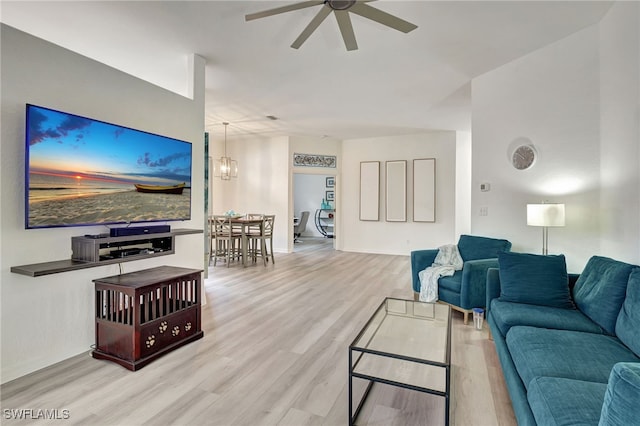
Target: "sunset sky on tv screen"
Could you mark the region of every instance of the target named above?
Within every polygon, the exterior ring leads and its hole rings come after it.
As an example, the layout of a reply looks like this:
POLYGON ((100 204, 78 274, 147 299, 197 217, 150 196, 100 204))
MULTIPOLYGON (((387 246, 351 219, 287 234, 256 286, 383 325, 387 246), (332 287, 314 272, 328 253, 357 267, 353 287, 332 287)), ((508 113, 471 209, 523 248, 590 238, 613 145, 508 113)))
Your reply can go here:
POLYGON ((29 167, 30 173, 91 180, 98 182, 132 185, 138 183, 161 185, 168 185, 186 182, 190 187, 191 155, 191 145, 185 142, 51 110, 32 106, 29 111, 28 120, 29 167))

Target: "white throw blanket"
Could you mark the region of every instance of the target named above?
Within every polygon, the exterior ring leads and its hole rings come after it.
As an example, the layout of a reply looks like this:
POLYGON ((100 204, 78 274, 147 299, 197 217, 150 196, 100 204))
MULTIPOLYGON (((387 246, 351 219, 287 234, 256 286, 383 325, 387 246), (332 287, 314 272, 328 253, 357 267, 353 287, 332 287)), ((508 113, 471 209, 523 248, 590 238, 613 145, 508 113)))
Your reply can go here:
POLYGON ((461 270, 463 266, 463 261, 455 244, 440 246, 439 251, 432 265, 419 272, 419 278, 421 283, 419 300, 423 302, 436 302, 438 299, 438 279, 443 276, 452 276, 457 270, 461 270))

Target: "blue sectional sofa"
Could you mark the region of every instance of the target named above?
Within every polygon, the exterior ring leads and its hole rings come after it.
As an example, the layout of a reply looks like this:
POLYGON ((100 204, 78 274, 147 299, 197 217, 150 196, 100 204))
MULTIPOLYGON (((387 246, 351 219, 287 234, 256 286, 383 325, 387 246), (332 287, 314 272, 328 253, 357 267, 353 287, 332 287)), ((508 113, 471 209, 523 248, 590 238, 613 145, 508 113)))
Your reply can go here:
POLYGON ((640 267, 597 255, 590 259, 581 275, 567 274, 564 256, 545 256, 512 252, 498 254, 499 269, 489 269, 487 276, 487 319, 500 361, 516 417, 519 425, 640 425, 640 267))
MULTIPOLYGON (((461 235, 457 244, 458 250, 463 261, 463 270, 455 272, 454 276, 441 277, 438 282, 438 295, 439 301, 449 304, 454 309, 464 313, 464 323, 468 324, 468 317, 474 307, 484 307, 486 299, 486 281, 487 269, 498 266, 497 256, 499 252, 510 250, 512 244, 508 240, 469 235, 461 235)), ((438 253, 439 249, 427 249, 411 251, 412 284, 415 300, 418 300, 421 284, 419 278, 419 272, 432 265, 438 253)))

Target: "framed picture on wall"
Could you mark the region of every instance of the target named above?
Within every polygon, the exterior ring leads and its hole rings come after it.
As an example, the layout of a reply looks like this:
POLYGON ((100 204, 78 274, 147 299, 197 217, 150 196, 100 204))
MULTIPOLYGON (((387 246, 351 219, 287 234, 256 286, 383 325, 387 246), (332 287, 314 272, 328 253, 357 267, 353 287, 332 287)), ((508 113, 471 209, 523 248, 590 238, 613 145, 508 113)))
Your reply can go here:
POLYGON ((413 159, 413 189, 414 193, 413 198, 413 218, 414 222, 435 222, 436 204, 435 184, 436 174, 436 162, 435 158, 427 158, 423 159, 413 159))
POLYGON ((326 177, 326 187, 329 188, 334 188, 335 184, 335 178, 333 177, 326 177))
POLYGON ((380 188, 380 161, 365 161, 360 163, 360 221, 379 221, 380 188))
POLYGON ((395 161, 386 161, 386 222, 406 222, 407 190, 406 174, 407 164, 407 160, 399 160, 395 161))
POLYGON ((334 201, 334 191, 326 191, 326 201, 334 201))

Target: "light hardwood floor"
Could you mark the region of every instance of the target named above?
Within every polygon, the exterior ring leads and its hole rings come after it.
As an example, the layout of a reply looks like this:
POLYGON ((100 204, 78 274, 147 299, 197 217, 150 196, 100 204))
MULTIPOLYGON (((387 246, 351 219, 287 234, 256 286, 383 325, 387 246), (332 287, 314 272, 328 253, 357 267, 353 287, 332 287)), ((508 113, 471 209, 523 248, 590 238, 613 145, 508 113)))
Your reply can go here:
MULTIPOLYGON (((153 425, 347 425, 348 346, 385 296, 412 299, 409 258, 405 256, 378 255, 333 251, 329 240, 307 239, 290 254, 276 254, 276 264, 265 267, 260 263, 245 268, 236 264, 212 267, 206 285, 207 304, 202 308, 204 338, 168 354, 136 372, 131 372, 111 362, 92 359, 88 352, 1 386, 2 424, 153 425), (69 409, 69 420, 24 422, 6 418, 5 409, 69 409)), ((464 327, 461 314, 454 312, 453 317, 451 425, 512 425, 516 424, 493 343, 488 338, 487 330, 477 331, 470 325, 464 327)), ((442 398, 381 385, 375 388, 357 422, 361 425, 442 425, 444 405, 442 398)))

